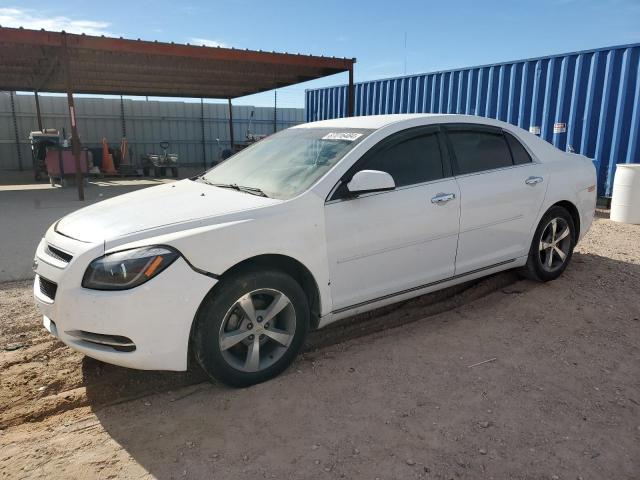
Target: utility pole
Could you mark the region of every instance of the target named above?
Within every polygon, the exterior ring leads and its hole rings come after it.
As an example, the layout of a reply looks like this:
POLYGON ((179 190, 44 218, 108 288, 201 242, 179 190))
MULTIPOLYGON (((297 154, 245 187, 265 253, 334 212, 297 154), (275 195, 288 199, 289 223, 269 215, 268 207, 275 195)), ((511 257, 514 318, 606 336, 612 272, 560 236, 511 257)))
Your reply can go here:
POLYGON ((404 75, 408 74, 407 73, 407 33, 405 30, 404 35, 404 75))

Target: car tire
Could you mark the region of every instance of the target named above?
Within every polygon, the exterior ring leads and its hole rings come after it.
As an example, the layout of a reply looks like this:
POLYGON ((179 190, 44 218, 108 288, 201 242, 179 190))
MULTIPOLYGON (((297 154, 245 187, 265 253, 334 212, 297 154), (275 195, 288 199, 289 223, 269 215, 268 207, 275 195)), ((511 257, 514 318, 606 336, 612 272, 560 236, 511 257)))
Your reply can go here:
POLYGON ((548 210, 542 218, 534 234, 527 261, 521 272, 526 277, 530 279, 545 282, 557 279, 564 271, 570 262, 577 239, 577 234, 572 216, 564 207, 554 206, 548 210))
POLYGON ((263 382, 274 377, 283 371, 292 363, 304 342, 309 328, 310 311, 307 296, 299 284, 288 274, 275 270, 238 272, 222 280, 207 296, 200 307, 196 316, 192 339, 193 352, 199 364, 210 377, 233 387, 245 387, 263 382))

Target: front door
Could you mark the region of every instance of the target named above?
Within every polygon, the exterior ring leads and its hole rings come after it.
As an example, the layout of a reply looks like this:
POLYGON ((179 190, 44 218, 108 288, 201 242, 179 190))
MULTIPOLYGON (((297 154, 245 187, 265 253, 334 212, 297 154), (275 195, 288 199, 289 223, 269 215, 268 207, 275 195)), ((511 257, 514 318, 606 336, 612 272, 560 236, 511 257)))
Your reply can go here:
POLYGON ((451 176, 448 161, 443 162, 441 134, 432 128, 419 128, 401 132, 391 136, 367 152, 346 175, 340 186, 329 199, 325 207, 327 244, 333 305, 334 313, 453 276, 459 223, 460 197, 456 181, 451 176), (396 185, 395 190, 351 196, 345 186, 352 174, 364 169, 386 171, 393 177, 396 185))

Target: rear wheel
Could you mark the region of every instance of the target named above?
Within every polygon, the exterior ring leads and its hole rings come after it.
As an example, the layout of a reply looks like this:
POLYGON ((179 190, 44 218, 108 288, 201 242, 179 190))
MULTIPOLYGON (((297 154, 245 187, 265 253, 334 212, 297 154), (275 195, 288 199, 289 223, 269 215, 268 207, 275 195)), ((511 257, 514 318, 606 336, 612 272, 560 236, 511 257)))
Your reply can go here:
POLYGON ((225 279, 204 301, 197 316, 193 341, 194 352, 199 363, 210 376, 231 386, 244 387, 265 381, 277 375, 290 365, 303 343, 309 327, 309 308, 306 295, 298 283, 287 274, 277 271, 242 272, 225 279))
POLYGON ((545 213, 538 226, 534 235, 527 262, 524 268, 524 273, 527 277, 540 281, 549 281, 558 278, 567 267, 571 259, 577 236, 573 220, 566 208, 555 206, 545 213))

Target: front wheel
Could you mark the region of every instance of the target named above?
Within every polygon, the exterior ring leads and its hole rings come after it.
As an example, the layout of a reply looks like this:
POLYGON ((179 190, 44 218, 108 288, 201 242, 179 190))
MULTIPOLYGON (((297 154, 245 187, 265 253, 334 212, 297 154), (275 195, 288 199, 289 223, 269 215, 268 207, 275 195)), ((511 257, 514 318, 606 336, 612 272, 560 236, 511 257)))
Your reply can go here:
POLYGON ((279 374, 292 363, 303 343, 309 327, 309 308, 306 294, 297 282, 287 274, 277 271, 254 271, 235 274, 225 279, 207 296, 197 315, 193 339, 193 346, 196 359, 208 375, 231 386, 244 387, 265 381, 279 374))
POLYGON ((554 280, 560 276, 569 264, 577 238, 577 234, 572 217, 564 207, 554 206, 545 213, 536 229, 530 249, 528 259, 523 272, 529 278, 544 282, 554 280))

